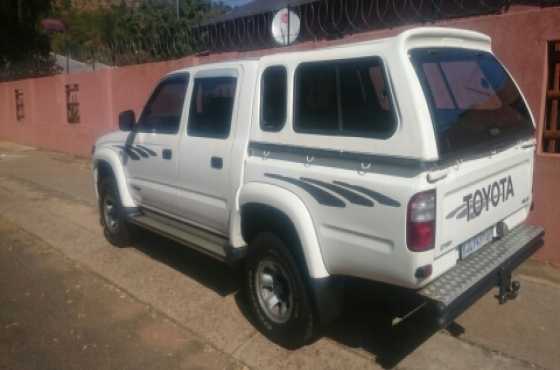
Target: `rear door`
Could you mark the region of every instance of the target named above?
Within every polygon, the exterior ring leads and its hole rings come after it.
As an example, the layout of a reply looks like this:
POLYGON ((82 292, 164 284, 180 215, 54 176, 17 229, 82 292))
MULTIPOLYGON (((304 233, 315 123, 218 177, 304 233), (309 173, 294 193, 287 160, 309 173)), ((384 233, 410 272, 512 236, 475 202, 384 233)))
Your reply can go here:
POLYGON ((430 107, 441 163, 440 171, 448 176, 438 184, 438 253, 442 254, 459 246, 463 256, 486 243, 495 231, 490 230, 502 220, 512 227, 524 220, 529 210, 531 201, 534 143, 534 125, 525 101, 512 78, 492 54, 476 50, 441 48, 411 50, 411 57, 430 107))
POLYGON ((228 202, 232 194, 231 178, 232 158, 231 154, 235 128, 235 114, 237 103, 239 70, 231 68, 217 70, 201 71, 194 76, 192 94, 188 108, 187 132, 182 134, 180 148, 180 166, 178 175, 182 198, 180 202, 181 214, 192 223, 221 234, 227 234, 229 222, 228 202))

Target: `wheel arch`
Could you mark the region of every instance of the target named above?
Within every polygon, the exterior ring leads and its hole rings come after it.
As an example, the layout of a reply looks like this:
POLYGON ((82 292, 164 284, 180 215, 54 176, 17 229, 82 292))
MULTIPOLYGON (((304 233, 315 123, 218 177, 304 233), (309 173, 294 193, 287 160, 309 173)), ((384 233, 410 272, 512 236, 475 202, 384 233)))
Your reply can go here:
POLYGON ((98 195, 100 181, 105 176, 113 176, 117 184, 121 202, 124 207, 134 208, 136 205, 130 193, 128 186, 125 172, 120 161, 120 159, 117 153, 109 149, 101 149, 96 152, 93 161, 93 168, 96 192, 98 195))
POLYGON ((300 253, 295 253, 304 259, 306 269, 305 274, 312 297, 312 301, 320 323, 326 325, 334 320, 342 312, 343 298, 343 288, 342 281, 329 274, 324 263, 314 224, 310 214, 302 200, 295 194, 283 188, 273 185, 258 183, 250 183, 243 188, 239 199, 240 217, 241 221, 239 227, 242 236, 248 244, 260 229, 249 221, 257 220, 261 223, 270 222, 271 217, 283 227, 288 227, 288 232, 293 232, 299 243, 300 253), (251 216, 251 212, 257 213, 251 216), (251 227, 257 228, 251 231, 251 227))
POLYGON ((240 222, 240 230, 245 243, 249 244, 251 238, 263 227, 281 227, 282 231, 291 232, 297 237, 309 276, 313 278, 326 278, 330 276, 325 265, 312 218, 304 203, 298 196, 286 189, 273 185, 261 183, 249 183, 244 186, 239 196, 240 222))

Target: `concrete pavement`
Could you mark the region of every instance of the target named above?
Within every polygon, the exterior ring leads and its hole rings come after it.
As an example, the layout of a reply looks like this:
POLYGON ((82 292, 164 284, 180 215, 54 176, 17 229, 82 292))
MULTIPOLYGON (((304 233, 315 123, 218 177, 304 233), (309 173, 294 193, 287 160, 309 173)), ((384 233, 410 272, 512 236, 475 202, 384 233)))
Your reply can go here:
POLYGON ((0 369, 195 369, 222 369, 235 370, 248 369, 245 365, 211 346, 203 339, 180 326, 99 276, 77 264, 29 233, 0 217, 0 233, 2 244, 0 253, 0 369))
MULTIPOLYGON (((560 305, 560 274, 557 270, 531 262, 522 267, 519 274, 523 287, 519 299, 500 307, 490 293, 458 319, 465 332, 455 337, 447 331, 434 332, 419 319, 414 318, 396 329, 391 327, 392 308, 379 304, 374 291, 368 291, 348 300, 346 312, 318 341, 297 351, 288 351, 269 342, 254 330, 244 314, 244 305, 238 294, 237 274, 225 266, 176 244, 145 232, 134 248, 114 249, 105 242, 99 225, 88 162, 61 154, 43 152, 0 142, 0 216, 32 235, 49 249, 56 251, 100 277, 187 332, 236 363, 240 363, 256 369, 377 369, 385 366, 403 369, 556 369, 560 361, 560 322, 556 319, 560 305)), ((5 248, 5 235, 0 229, 0 248, 5 248)))

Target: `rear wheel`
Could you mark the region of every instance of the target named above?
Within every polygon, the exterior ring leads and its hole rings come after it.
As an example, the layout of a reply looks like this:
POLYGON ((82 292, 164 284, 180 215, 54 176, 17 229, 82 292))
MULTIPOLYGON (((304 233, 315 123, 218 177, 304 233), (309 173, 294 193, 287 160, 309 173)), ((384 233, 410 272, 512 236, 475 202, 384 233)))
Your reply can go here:
POLYGON ((315 321, 308 291, 301 269, 296 259, 281 239, 271 233, 261 233, 255 237, 250 246, 251 252, 246 263, 244 285, 248 302, 258 329, 266 336, 273 341, 288 348, 297 348, 307 343, 312 339, 315 326, 315 321))
POLYGON ((125 212, 120 200, 117 184, 113 178, 107 178, 102 180, 100 187, 100 205, 101 219, 104 230, 104 235, 109 242, 115 246, 120 247, 124 247, 129 245, 131 238, 130 226, 127 222, 125 212))

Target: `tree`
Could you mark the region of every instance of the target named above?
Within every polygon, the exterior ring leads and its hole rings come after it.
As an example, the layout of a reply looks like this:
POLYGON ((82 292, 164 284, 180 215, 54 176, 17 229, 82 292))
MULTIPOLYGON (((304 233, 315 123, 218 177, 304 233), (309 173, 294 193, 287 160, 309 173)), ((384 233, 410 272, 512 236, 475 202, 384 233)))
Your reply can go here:
POLYGON ((68 47, 73 58, 83 61, 91 59, 109 64, 118 65, 138 63, 182 57, 196 50, 196 41, 193 37, 192 29, 201 22, 215 15, 220 14, 227 9, 223 5, 216 9, 209 0, 179 0, 179 18, 176 11, 176 0, 146 0, 136 5, 123 1, 119 4, 87 10, 65 7, 56 9, 57 16, 63 19, 69 28, 65 35, 57 35, 53 40, 53 50, 63 54, 68 47))
POLYGON ((24 75, 50 74, 55 64, 49 54, 50 49, 48 36, 40 28, 39 21, 50 12, 51 4, 50 0, 3 0, 0 4, 0 31, 3 36, 0 40, 0 80, 9 79, 24 75))

